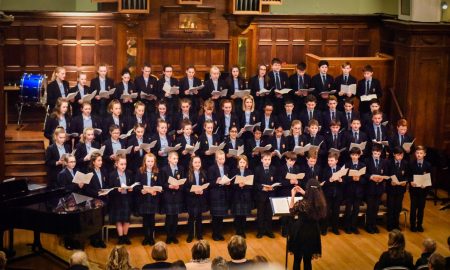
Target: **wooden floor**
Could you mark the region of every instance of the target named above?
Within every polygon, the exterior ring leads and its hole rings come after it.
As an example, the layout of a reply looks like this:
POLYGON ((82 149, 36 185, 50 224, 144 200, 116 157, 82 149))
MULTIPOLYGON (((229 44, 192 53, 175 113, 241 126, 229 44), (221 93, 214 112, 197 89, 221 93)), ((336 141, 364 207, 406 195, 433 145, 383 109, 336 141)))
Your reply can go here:
MULTIPOLYGON (((381 234, 371 235, 362 230, 360 235, 346 235, 342 230, 340 236, 329 234, 322 238, 323 258, 313 262, 314 269, 373 269, 373 266, 387 246, 387 231, 381 226, 381 234)), ((406 249, 412 253, 415 261, 420 255, 423 239, 429 237, 437 241, 437 251, 446 256, 450 256, 450 252, 446 242, 450 232, 450 210, 440 211, 441 204, 435 205, 429 200, 426 206, 424 223, 425 233, 411 233, 408 229, 403 231, 407 240, 406 249)), ((279 233, 279 227, 275 226, 277 231, 275 239, 264 238, 256 240, 255 233, 255 223, 248 223, 249 231, 247 239, 248 250, 246 258, 252 258, 257 255, 264 255, 271 261, 284 265, 285 239, 279 233)), ((129 249, 133 266, 140 267, 150 262, 151 248, 147 246, 143 247, 140 243, 143 237, 138 229, 131 233, 132 244, 129 249)), ((190 261, 190 250, 193 244, 185 243, 186 233, 186 227, 181 227, 179 235, 180 244, 176 245, 169 245, 169 261, 179 260, 190 261)), ((86 251, 91 261, 104 266, 110 251, 116 242, 115 237, 110 237, 107 249, 97 249, 87 246, 86 251)), ((64 258, 68 258, 72 251, 65 250, 56 236, 43 234, 42 239, 44 247, 64 258)), ((210 225, 206 225, 205 232, 205 238, 211 243, 211 258, 222 256, 229 259, 226 242, 212 242, 210 225)), ((15 247, 19 254, 25 254, 27 250, 26 244, 32 240, 32 233, 28 231, 16 230, 15 247)), ((25 127, 23 132, 17 132, 14 126, 8 126, 6 136, 18 136, 32 138, 42 136, 31 127, 25 127)), ((227 241, 233 234, 232 225, 227 223, 225 237, 227 241)), ((409 210, 409 197, 407 193, 404 200, 404 207, 409 210)), ((164 232, 157 232, 157 240, 165 240, 164 232)), ((293 257, 289 256, 289 269, 291 269, 293 257)), ((441 192, 440 197, 446 197, 447 193, 441 192)))

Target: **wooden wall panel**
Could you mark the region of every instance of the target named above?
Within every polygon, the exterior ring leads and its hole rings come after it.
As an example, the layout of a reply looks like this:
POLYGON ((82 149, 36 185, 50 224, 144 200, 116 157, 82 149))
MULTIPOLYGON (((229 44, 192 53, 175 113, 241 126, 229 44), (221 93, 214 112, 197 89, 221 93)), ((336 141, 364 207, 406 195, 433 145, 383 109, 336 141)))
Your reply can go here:
POLYGON ((112 14, 105 14, 99 13, 90 15, 82 14, 76 15, 71 13, 70 17, 64 13, 19 13, 14 14, 15 20, 11 27, 5 32, 5 81, 13 83, 18 81, 24 72, 30 72, 50 75, 56 66, 66 66, 66 78, 73 86, 76 82, 77 72, 82 71, 87 72, 89 80, 95 76, 96 66, 100 63, 106 63, 110 68, 110 76, 114 77, 116 66, 116 37, 115 33, 116 23, 112 14))

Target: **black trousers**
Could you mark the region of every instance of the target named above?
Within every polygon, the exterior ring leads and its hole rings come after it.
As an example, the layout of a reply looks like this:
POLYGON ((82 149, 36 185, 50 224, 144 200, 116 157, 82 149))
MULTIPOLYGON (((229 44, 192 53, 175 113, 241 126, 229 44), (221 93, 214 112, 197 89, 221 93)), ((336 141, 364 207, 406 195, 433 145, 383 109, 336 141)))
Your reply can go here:
POLYGON ((174 215, 166 215, 166 222, 165 220, 166 225, 166 229, 167 237, 170 238, 176 238, 177 229, 178 219, 178 214, 174 215))
POLYGON ((312 270, 312 266, 311 261, 312 261, 312 257, 311 255, 307 255, 300 252, 296 252, 295 251, 294 256, 293 270, 300 270, 300 268, 302 260, 303 258, 303 269, 306 270, 312 270))
POLYGON ((272 211, 269 199, 268 198, 264 200, 258 200, 257 205, 257 221, 258 233, 271 233, 272 231, 272 211))
POLYGON ((223 216, 213 216, 212 219, 212 227, 213 237, 216 236, 222 236, 223 234, 223 216))
POLYGON ((246 216, 235 216, 234 219, 234 225, 236 233, 236 234, 241 235, 245 234, 246 228, 246 216))
POLYGON ((366 226, 368 227, 372 227, 376 226, 376 220, 378 212, 381 199, 381 195, 368 195, 367 198, 367 202, 366 221, 366 226))
POLYGON ((282 229, 282 233, 288 233, 290 227, 293 222, 294 218, 290 216, 282 216, 281 218, 280 216, 280 221, 282 229))
POLYGON ((203 236, 202 214, 203 213, 198 213, 197 215, 193 215, 189 214, 188 221, 188 235, 192 237, 194 236, 194 232, 197 238, 203 236))
POLYGON ((387 196, 387 229, 390 230, 397 228, 399 228, 399 219, 402 208, 402 203, 404 195, 404 193, 388 193, 387 196))
POLYGON ((339 215, 340 209, 340 205, 342 201, 342 196, 338 194, 334 196, 328 196, 326 197, 327 207, 327 212, 328 226, 330 226, 334 229, 338 228, 339 215))
POLYGON ((360 207, 362 200, 361 198, 352 198, 347 200, 345 204, 345 218, 344 224, 345 228, 356 228, 357 226, 358 220, 358 216, 360 209, 360 207))
POLYGON ((411 192, 410 193, 410 198, 411 202, 410 209, 410 225, 411 227, 422 226, 424 213, 424 210, 426 202, 426 197, 427 193, 425 188, 424 190, 415 190, 411 192))
POLYGON ((143 214, 143 225, 145 237, 153 239, 154 235, 155 221, 155 214, 143 214))

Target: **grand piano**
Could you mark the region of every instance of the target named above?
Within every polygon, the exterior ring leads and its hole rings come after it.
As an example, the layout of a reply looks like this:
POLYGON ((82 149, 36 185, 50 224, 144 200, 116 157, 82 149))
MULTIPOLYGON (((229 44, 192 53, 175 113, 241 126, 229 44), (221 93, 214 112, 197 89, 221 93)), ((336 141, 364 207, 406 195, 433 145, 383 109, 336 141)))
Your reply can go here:
POLYGON ((103 202, 99 200, 79 194, 69 192, 63 188, 48 188, 44 185, 28 184, 26 179, 18 179, 0 183, 0 231, 2 238, 0 244, 0 249, 4 251, 3 242, 5 231, 9 231, 9 241, 6 253, 12 258, 15 254, 13 245, 14 243, 14 229, 22 229, 34 231, 34 240, 31 246, 33 253, 38 255, 45 253, 59 259, 56 255, 43 248, 40 239, 40 233, 46 233, 60 235, 76 235, 82 238, 98 232, 103 224, 103 213, 102 215, 103 202))

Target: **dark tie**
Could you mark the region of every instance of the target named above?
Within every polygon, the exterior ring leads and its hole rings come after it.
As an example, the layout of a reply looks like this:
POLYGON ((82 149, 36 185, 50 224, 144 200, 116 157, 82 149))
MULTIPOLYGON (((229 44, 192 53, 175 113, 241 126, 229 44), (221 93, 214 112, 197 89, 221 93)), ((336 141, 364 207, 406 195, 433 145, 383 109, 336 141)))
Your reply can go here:
POLYGON ((348 78, 347 76, 344 76, 344 83, 346 86, 348 78))
POLYGON ((351 117, 351 116, 350 112, 347 112, 347 119, 350 123, 351 117))
POLYGON ((418 163, 419 170, 420 169, 422 169, 422 163, 418 163))
POLYGON ((291 122, 291 114, 289 114, 288 117, 288 121, 291 122))
POLYGON ((275 75, 276 88, 279 89, 281 89, 281 86, 279 74, 280 73, 276 72, 275 75))
POLYGON ((314 167, 310 167, 312 173, 314 176, 314 167))
POLYGON ((370 82, 368 79, 366 82, 366 88, 365 95, 368 95, 370 88, 370 82))
POLYGON ((325 75, 322 75, 322 79, 323 85, 326 89, 326 86, 327 80, 325 75))
POLYGON ((303 78, 304 77, 300 76, 298 78, 299 83, 298 84, 298 89, 302 89, 303 87, 303 78))
POLYGON ((292 173, 292 167, 289 167, 288 172, 291 173, 292 173))
POLYGON ((358 132, 355 132, 355 143, 358 143, 359 139, 358 136, 358 132))
POLYGON ((353 169, 357 169, 357 164, 353 164, 353 169))
POLYGON ((336 170, 335 168, 332 168, 332 172, 333 174, 337 171, 336 170))
POLYGON ((375 163, 376 168, 378 171, 379 164, 379 160, 377 159, 376 158, 375 163))
POLYGON ((333 147, 335 147, 336 149, 337 145, 337 135, 333 135, 333 147))
POLYGON ((404 135, 401 135, 400 142, 400 146, 402 146, 404 141, 404 135))
POLYGON ((400 162, 396 162, 397 171, 398 170, 400 169, 400 162))
POLYGON ((336 118, 335 117, 335 113, 333 110, 331 113, 331 120, 335 120, 336 118))
POLYGON ((315 140, 315 136, 312 136, 311 139, 311 144, 314 145, 315 140))
POLYGON ((178 172, 178 171, 176 168, 173 172, 173 176, 176 177, 176 176, 178 172))
POLYGON ((381 130, 379 126, 376 128, 376 141, 380 142, 381 140, 381 130))
POLYGON ((265 174, 268 175, 269 173, 269 169, 265 169, 265 174))
POLYGON ((312 120, 313 118, 313 112, 311 111, 309 111, 309 120, 312 120))

